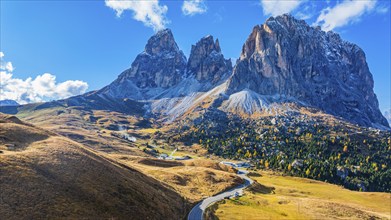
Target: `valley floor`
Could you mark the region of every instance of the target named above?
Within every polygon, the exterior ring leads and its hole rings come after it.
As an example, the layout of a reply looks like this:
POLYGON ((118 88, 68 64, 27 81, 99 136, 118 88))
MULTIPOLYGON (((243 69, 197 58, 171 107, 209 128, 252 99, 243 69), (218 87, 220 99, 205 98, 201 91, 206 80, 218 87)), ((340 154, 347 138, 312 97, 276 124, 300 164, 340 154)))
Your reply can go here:
POLYGON ((216 204, 209 208, 208 213, 208 219, 244 219, 248 220, 257 219, 391 219, 391 193, 386 193, 364 192, 351 191, 335 185, 309 179, 286 176, 269 171, 261 171, 259 172, 253 172, 249 175, 255 182, 252 186, 245 191, 245 195, 236 199, 227 199, 216 204))
MULTIPOLYGON (((212 154, 200 144, 187 145, 177 140, 183 133, 172 131, 166 127, 160 128, 151 126, 145 119, 107 111, 89 111, 77 108, 54 108, 39 111, 21 112, 18 117, 34 125, 26 124, 15 117, 4 115, 0 128, 0 174, 0 187, 8 190, 0 193, 0 207, 1 216, 27 218, 31 216, 30 209, 37 210, 36 217, 52 217, 61 212, 63 217, 78 218, 100 216, 114 217, 141 216, 151 219, 165 219, 169 216, 173 219, 180 219, 185 217, 193 206, 204 199, 228 190, 243 183, 232 168, 218 162, 227 160, 212 154), (160 160, 161 155, 170 155, 174 157, 182 157, 189 156, 190 160, 160 160), (84 179, 75 185, 71 177, 77 173, 82 173, 84 179), (50 198, 58 193, 61 201, 53 199, 47 200, 41 198, 50 198), (74 151, 82 156, 84 163, 74 155, 74 151), (133 210, 128 204, 135 204, 141 207, 133 210), (42 210, 56 211, 42 216, 42 210), (71 182, 74 188, 68 189, 71 182), (154 207, 152 214, 149 207, 154 207), (97 195, 102 199, 96 200, 97 195)), ((227 199, 217 203, 207 210, 207 219, 344 219, 391 219, 391 194, 350 191, 339 186, 308 179, 286 176, 264 170, 251 172, 248 176, 256 182, 246 190, 244 196, 234 199, 227 199)))

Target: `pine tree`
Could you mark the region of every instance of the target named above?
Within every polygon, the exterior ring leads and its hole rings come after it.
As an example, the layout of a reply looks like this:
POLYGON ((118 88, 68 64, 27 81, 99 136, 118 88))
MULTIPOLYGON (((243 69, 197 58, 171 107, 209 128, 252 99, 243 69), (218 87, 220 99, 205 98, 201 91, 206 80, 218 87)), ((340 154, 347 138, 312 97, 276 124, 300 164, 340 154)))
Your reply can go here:
POLYGON ((264 164, 265 168, 269 168, 269 162, 266 160, 264 164))

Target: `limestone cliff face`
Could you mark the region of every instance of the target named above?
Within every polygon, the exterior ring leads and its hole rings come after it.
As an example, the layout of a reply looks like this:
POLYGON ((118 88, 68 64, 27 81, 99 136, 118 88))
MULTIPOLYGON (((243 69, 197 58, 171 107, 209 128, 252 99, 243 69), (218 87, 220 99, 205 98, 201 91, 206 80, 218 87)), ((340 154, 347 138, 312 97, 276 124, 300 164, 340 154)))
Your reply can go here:
POLYGON ((203 82, 208 82, 215 83, 221 80, 224 76, 228 76, 232 71, 232 64, 230 60, 226 60, 221 52, 221 49, 217 38, 215 42, 212 36, 208 35, 192 46, 191 53, 188 62, 187 67, 187 71, 190 75, 194 75, 198 81, 203 82))
POLYGON ((163 97, 170 98, 184 95, 184 94, 209 90, 219 82, 226 80, 232 74, 232 65, 231 61, 224 58, 218 40, 214 41, 213 37, 209 35, 203 38, 192 47, 189 61, 187 61, 183 53, 178 47, 170 29, 166 29, 158 32, 149 39, 143 52, 139 54, 133 62, 130 68, 121 73, 117 79, 109 85, 100 90, 98 94, 112 98, 129 98, 135 100, 142 100, 146 101, 156 97, 163 97), (193 85, 193 80, 199 81, 197 85, 193 85))
POLYGON ((167 88, 175 85, 179 83, 183 77, 186 66, 186 58, 183 53, 178 47, 170 30, 166 29, 161 31, 160 31, 149 39, 145 47, 145 50, 136 57, 130 68, 122 73, 117 80, 116 86, 120 86, 120 84, 130 80, 136 87, 141 89, 150 88, 167 88))
POLYGON ((331 32, 325 32, 307 25, 304 21, 297 20, 288 14, 276 17, 271 17, 263 25, 255 26, 243 47, 240 58, 229 81, 228 93, 234 93, 245 89, 249 89, 261 95, 293 98, 301 102, 321 109, 327 113, 339 116, 362 125, 369 125, 376 123, 387 126, 387 122, 379 110, 377 98, 373 90, 374 82, 366 61, 364 52, 356 45, 342 40, 338 34, 331 32))
POLYGON ((193 45, 188 62, 177 45, 170 30, 166 29, 158 32, 148 40, 144 51, 137 56, 129 69, 124 71, 113 83, 94 93, 104 100, 129 100, 142 103, 146 112, 154 117, 167 117, 173 120, 186 112, 201 108, 202 103, 214 103, 208 108, 217 108, 223 111, 240 114, 244 113, 251 114, 262 111, 274 103, 295 102, 300 105, 315 107, 327 113, 364 126, 389 127, 388 123, 379 110, 377 98, 373 90, 374 83, 366 61, 364 52, 356 45, 342 40, 338 34, 331 32, 325 32, 307 25, 304 21, 298 20, 289 15, 270 17, 264 24, 255 27, 243 46, 241 56, 232 70, 231 61, 224 58, 218 40, 214 40, 212 36, 206 36, 193 45))
POLYGON ((176 85, 181 81, 185 73, 186 65, 187 61, 185 56, 181 50, 179 50, 172 33, 170 29, 165 29, 152 36, 148 41, 143 52, 139 54, 133 62, 130 68, 121 73, 117 79, 109 85, 100 90, 98 93, 99 94, 113 98, 129 98, 135 100, 143 100, 154 95, 145 95, 150 90, 156 90, 160 91, 176 85))
POLYGON ((136 60, 132 64, 131 69, 124 74, 127 77, 131 78, 139 88, 154 87, 158 87, 167 88, 177 84, 182 78, 186 65, 186 58, 183 53, 178 47, 170 30, 167 29, 159 32, 149 39, 144 52, 137 56, 136 60))

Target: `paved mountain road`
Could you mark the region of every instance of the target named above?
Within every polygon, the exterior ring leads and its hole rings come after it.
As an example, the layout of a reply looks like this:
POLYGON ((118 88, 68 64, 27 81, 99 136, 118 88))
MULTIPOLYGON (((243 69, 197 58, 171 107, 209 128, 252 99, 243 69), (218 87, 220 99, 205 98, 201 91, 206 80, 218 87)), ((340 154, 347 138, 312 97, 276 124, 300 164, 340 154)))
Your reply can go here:
POLYGON ((241 185, 230 190, 224 192, 215 196, 206 198, 195 206, 193 208, 190 212, 188 216, 188 220, 203 220, 203 215, 207 207, 216 202, 222 200, 227 197, 233 196, 237 193, 242 194, 242 190, 253 183, 253 180, 246 176, 246 174, 240 171, 239 170, 238 176, 244 179, 245 183, 241 185))

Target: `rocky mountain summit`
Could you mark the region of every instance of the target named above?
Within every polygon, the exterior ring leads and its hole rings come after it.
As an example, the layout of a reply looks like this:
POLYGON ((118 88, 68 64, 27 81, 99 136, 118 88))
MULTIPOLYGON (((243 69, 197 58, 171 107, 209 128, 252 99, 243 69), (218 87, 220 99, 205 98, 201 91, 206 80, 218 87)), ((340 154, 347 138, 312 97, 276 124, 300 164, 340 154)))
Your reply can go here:
POLYGON ((218 39, 214 41, 212 36, 208 36, 201 39, 197 44, 192 46, 189 61, 178 47, 170 29, 160 31, 149 39, 143 52, 138 55, 129 69, 125 70, 113 83, 99 91, 98 94, 115 98, 128 98, 140 101, 141 100, 147 101, 152 99, 161 98, 170 98, 187 95, 192 92, 205 91, 212 88, 211 86, 228 78, 232 71, 232 65, 230 60, 226 60, 222 54, 218 39))
POLYGON ((111 84, 103 89, 102 93, 119 98, 123 98, 144 99, 141 90, 155 88, 160 88, 165 89, 178 84, 182 79, 185 72, 187 60, 185 56, 176 43, 172 33, 169 29, 167 29, 157 33, 149 39, 145 47, 145 50, 136 57, 130 68, 121 73, 119 77, 111 84))
POLYGON ((167 29, 159 32, 157 34, 149 39, 144 52, 138 55, 132 64, 132 68, 122 74, 121 78, 128 78, 134 81, 135 85, 140 88, 153 87, 151 88, 158 87, 166 88, 178 84, 184 72, 186 65, 186 58, 183 53, 178 47, 170 30, 167 29))
POLYGON ((219 81, 223 78, 226 73, 231 73, 232 69, 232 65, 231 60, 226 60, 221 52, 220 44, 217 38, 214 43, 213 36, 208 35, 192 46, 191 53, 188 61, 187 68, 187 72, 195 76, 198 81, 203 82, 210 82, 213 84, 219 81))
POLYGON ((356 45, 342 40, 339 35, 333 32, 325 32, 317 28, 311 27, 304 22, 288 15, 269 18, 263 25, 255 26, 243 47, 240 58, 229 81, 228 94, 232 94, 239 91, 250 90, 265 97, 274 96, 281 100, 287 99, 294 100, 303 104, 321 109, 329 114, 339 116, 362 125, 370 125, 374 122, 387 127, 387 122, 379 110, 377 98, 373 90, 374 84, 373 79, 366 62, 365 53, 356 45))
POLYGON ((212 108, 231 113, 252 115, 263 112, 287 103, 294 103, 301 106, 316 108, 328 114, 340 117, 360 125, 382 128, 388 127, 388 123, 379 110, 377 98, 373 90, 374 82, 366 62, 365 53, 356 45, 342 40, 339 35, 333 32, 324 32, 318 27, 311 27, 301 20, 300 21, 287 14, 269 18, 264 24, 255 26, 243 46, 241 55, 233 69, 230 60, 225 59, 218 40, 209 35, 204 37, 192 46, 190 56, 188 60, 175 42, 172 32, 168 29, 160 31, 149 39, 144 51, 138 55, 129 69, 124 71, 114 82, 96 93, 99 97, 110 97, 110 99, 130 99, 141 103, 150 117, 167 118, 169 122, 192 111, 212 108))
MULTIPOLYGON (((143 52, 139 54, 128 69, 122 72, 116 80, 100 90, 63 100, 43 104, 36 107, 40 109, 58 106, 81 106, 91 109, 109 110, 151 118, 160 122, 169 123, 179 120, 193 120, 204 115, 206 111, 223 117, 230 115, 257 120, 264 116, 291 114, 301 114, 301 108, 314 109, 331 116, 362 126, 389 129, 389 124, 379 109, 377 98, 373 90, 374 82, 366 62, 365 53, 356 45, 342 40, 339 35, 333 32, 324 32, 318 27, 311 27, 303 21, 286 14, 269 18, 264 24, 255 26, 243 46, 241 55, 233 68, 230 59, 225 59, 218 40, 209 35, 200 39, 192 48, 188 60, 178 46, 171 31, 167 29, 160 31, 149 39, 143 52)), ((16 109, 2 107, 2 112, 13 113, 16 109)))

